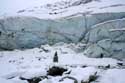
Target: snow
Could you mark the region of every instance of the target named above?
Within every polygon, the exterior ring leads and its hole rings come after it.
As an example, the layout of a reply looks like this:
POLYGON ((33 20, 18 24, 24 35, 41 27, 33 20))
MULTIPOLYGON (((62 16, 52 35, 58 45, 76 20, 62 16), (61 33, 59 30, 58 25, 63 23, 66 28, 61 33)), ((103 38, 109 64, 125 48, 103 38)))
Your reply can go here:
POLYGON ((23 9, 27 8, 25 9, 32 7, 33 6, 44 5, 48 3, 53 3, 61 0, 53 0, 55 1, 51 0, 17 0, 19 1, 15 0, 1 0, 0 3, 0 7, 1 5, 0 9, 1 7, 0 12, 9 13, 10 13, 23 9), (14 3, 16 4, 13 4, 14 3))
POLYGON ((0 82, 3 83, 13 83, 13 82, 0 78, 0 82))
MULTIPOLYGON (((65 73, 61 76, 54 77, 50 76, 49 79, 46 79, 46 78, 39 83, 73 83, 74 80, 66 78, 65 77, 64 81, 59 82, 60 79, 66 76, 70 76, 76 78, 77 80, 78 81, 85 80, 85 81, 89 79, 89 76, 94 75, 96 71, 97 72, 99 73, 102 69, 98 69, 98 66, 100 66, 104 67, 110 64, 111 68, 120 68, 116 65, 119 61, 115 59, 109 58, 89 58, 85 56, 84 56, 82 52, 77 52, 73 49, 72 48, 83 44, 77 44, 79 45, 73 44, 66 44, 62 43, 64 44, 57 44, 53 46, 46 45, 42 45, 41 47, 42 48, 38 48, 23 50, 5 51, 1 51, 0 54, 0 82, 5 83, 27 83, 26 80, 20 80, 19 77, 23 77, 28 79, 41 76, 45 76, 47 75, 47 71, 50 67, 54 66, 65 67, 63 68, 68 68, 68 71, 71 71, 70 75, 65 73), (59 62, 57 63, 53 63, 52 61, 54 54, 57 51, 59 59, 59 62), (43 51, 42 47, 43 48, 49 50, 48 52, 43 51), (89 66, 87 67, 83 68, 85 67, 83 66, 89 66)), ((117 74, 125 75, 124 73, 122 74, 122 70, 119 74, 119 72, 113 76, 117 75, 117 74)), ((117 80, 124 81, 123 79, 119 77, 120 79, 117 80)), ((106 73, 104 76, 105 79, 109 81, 107 78, 105 78, 106 73)), ((107 70, 103 70, 103 71, 108 72, 107 70)), ((111 72, 115 72, 117 71, 113 71, 111 72)), ((105 83, 109 83, 111 82, 107 82, 105 83)), ((115 82, 115 83, 119 83, 119 82, 115 82)), ((120 82, 120 83, 124 83, 122 82, 120 82)), ((123 69, 118 69, 121 70, 123 69)), ((116 77, 112 77, 114 78, 116 77)))
POLYGON ((31 1, 27 0, 22 0, 18 1, 14 0, 7 2, 9 1, 5 0, 3 1, 2 2, 0 11, 3 12, 0 15, 1 17, 14 16, 30 16, 37 17, 43 19, 52 19, 61 18, 74 15, 76 16, 78 15, 87 14, 104 13, 111 12, 109 13, 114 12, 114 13, 119 12, 125 12, 124 7, 125 9, 125 0, 101 0, 97 1, 99 0, 94 0, 85 4, 81 4, 76 6, 68 6, 71 5, 74 3, 76 3, 80 1, 81 0, 68 0, 70 1, 66 0, 53 0, 55 1, 49 0, 36 0, 38 1, 34 0, 31 1), (17 7, 13 6, 13 2, 15 2, 17 7), (47 8, 47 4, 53 5, 49 7, 48 6, 47 8), (20 13, 17 11, 20 11, 22 10, 24 11, 20 13), (71 4, 65 4, 69 2, 71 4), (31 2, 29 3, 26 2, 31 2))
POLYGON ((9 80, 2 78, 0 78, 0 83, 29 83, 27 81, 23 81, 16 78, 12 79, 14 80, 9 80))
POLYGON ((73 81, 69 79, 66 79, 62 82, 58 82, 61 83, 75 83, 73 81))
POLYGON ((111 29, 108 31, 125 31, 125 28, 121 28, 119 29, 111 29))
POLYGON ((22 75, 20 76, 26 78, 26 79, 30 79, 36 77, 42 76, 46 76, 47 74, 47 70, 46 72, 44 68, 43 70, 41 69, 32 69, 34 70, 30 70, 26 72, 22 75))
MULTIPOLYGON (((123 19, 118 19, 106 21, 101 23, 95 24, 97 25, 92 26, 92 28, 94 28, 98 26, 103 25, 107 23, 111 23, 116 21, 120 21, 125 20, 125 18, 121 18, 123 19)), ((111 30, 112 30, 112 29, 111 28, 111 30)))
POLYGON ((78 67, 73 69, 72 70, 72 71, 70 75, 76 78, 79 82, 83 80, 85 81, 88 80, 90 75, 94 75, 94 74, 97 70, 97 69, 93 67, 89 67, 83 68, 78 67))
POLYGON ((124 80, 125 74, 125 69, 110 69, 106 71, 106 72, 102 77, 100 83, 125 83, 125 78, 124 80))

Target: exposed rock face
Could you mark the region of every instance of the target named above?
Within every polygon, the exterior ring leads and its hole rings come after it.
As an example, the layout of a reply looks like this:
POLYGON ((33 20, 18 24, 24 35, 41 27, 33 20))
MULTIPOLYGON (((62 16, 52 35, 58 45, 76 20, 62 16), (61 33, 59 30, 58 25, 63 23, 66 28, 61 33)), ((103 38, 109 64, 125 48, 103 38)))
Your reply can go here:
POLYGON ((100 57, 101 53, 103 53, 105 57, 113 57, 121 59, 119 58, 125 58, 124 53, 125 55, 125 19, 116 19, 118 20, 113 20, 109 21, 93 26, 91 30, 88 33, 88 35, 86 35, 86 38, 89 43, 94 43, 92 44, 86 49, 85 54, 90 57, 100 57))
POLYGON ((125 17, 125 13, 123 12, 120 13, 104 13, 89 15, 85 15, 77 17, 68 18, 64 19, 49 20, 45 20, 32 17, 12 17, 1 19, 0 20, 0 49, 7 50, 19 49, 24 48, 31 48, 40 46, 41 44, 45 44, 50 43, 48 44, 53 44, 57 42, 67 42, 65 43, 75 42, 73 43, 79 42, 83 40, 86 40, 86 43, 94 43, 88 46, 86 50, 87 51, 89 51, 86 55, 90 57, 99 57, 102 52, 104 55, 105 56, 109 56, 118 57, 115 55, 118 55, 122 57, 124 57, 123 55, 125 51, 124 49, 125 47, 125 42, 124 44, 125 38, 125 31, 119 30, 111 30, 114 29, 125 28, 125 20, 121 18, 123 18, 125 17), (108 21, 110 20, 114 20, 115 21, 108 21), (117 19, 119 19, 120 20, 115 20, 117 19))

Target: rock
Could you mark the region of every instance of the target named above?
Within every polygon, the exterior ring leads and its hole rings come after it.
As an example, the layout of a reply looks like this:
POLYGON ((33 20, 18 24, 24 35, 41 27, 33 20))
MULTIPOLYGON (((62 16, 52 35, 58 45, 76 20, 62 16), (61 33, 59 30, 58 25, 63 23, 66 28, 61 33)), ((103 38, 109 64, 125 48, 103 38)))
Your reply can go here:
POLYGON ((120 62, 116 64, 120 65, 118 66, 123 66, 123 63, 120 62))
POLYGON ((110 67, 110 64, 104 67, 107 69, 111 68, 110 67))
POLYGON ((22 77, 19 78, 22 80, 27 80, 28 82, 29 83, 38 83, 43 79, 41 77, 37 77, 30 79, 26 79, 22 77))
POLYGON ((60 76, 64 73, 63 72, 67 71, 67 69, 55 66, 54 66, 48 70, 48 74, 47 75, 56 76, 60 76))

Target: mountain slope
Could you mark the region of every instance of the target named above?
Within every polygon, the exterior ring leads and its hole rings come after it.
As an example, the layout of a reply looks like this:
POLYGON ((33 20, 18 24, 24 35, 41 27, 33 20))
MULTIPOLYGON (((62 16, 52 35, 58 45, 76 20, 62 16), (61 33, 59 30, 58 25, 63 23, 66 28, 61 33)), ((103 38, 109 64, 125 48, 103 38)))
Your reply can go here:
POLYGON ((39 0, 38 0, 39 2, 38 4, 37 2, 37 6, 34 2, 35 5, 33 5, 29 7, 22 9, 15 9, 19 11, 17 11, 10 13, 9 13, 4 16, 31 16, 40 18, 45 19, 52 19, 64 17, 75 15, 88 14, 102 13, 111 12, 109 13, 114 12, 125 12, 124 7, 125 9, 125 1, 123 0, 61 0, 63 1, 59 0, 52 2, 54 3, 50 3, 44 2, 46 3, 44 6, 42 2, 41 4, 39 0))

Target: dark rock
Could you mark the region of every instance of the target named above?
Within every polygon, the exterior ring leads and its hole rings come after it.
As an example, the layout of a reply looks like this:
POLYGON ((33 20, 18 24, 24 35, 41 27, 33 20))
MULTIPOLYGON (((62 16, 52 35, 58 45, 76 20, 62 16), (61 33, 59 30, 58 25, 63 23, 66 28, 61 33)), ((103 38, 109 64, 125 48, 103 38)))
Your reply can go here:
POLYGON ((49 69, 47 75, 56 76, 61 76, 66 70, 67 72, 67 69, 59 67, 53 66, 53 67, 49 69))
POLYGON ((43 52, 44 51, 40 50, 39 53, 43 52))
POLYGON ((110 64, 109 63, 106 67, 105 65, 105 68, 110 68, 110 64))
POLYGON ((2 33, 0 30, 0 37, 2 33))
POLYGON ((95 75, 91 75, 89 78, 89 82, 95 81, 97 78, 97 76, 95 75))
POLYGON ((87 66, 87 65, 83 65, 82 68, 88 67, 87 66))
POLYGON ((123 63, 116 63, 120 66, 123 66, 123 63))
POLYGON ((19 78, 22 80, 27 80, 28 82, 29 83, 38 83, 42 80, 41 77, 36 77, 31 79, 27 79, 22 77, 19 78))
POLYGON ((47 53, 49 52, 49 50, 44 48, 45 47, 41 47, 42 50, 47 53))
POLYGON ((88 81, 86 81, 82 80, 81 83, 90 83, 97 80, 98 76, 97 77, 97 73, 96 71, 94 75, 90 75, 88 81))

